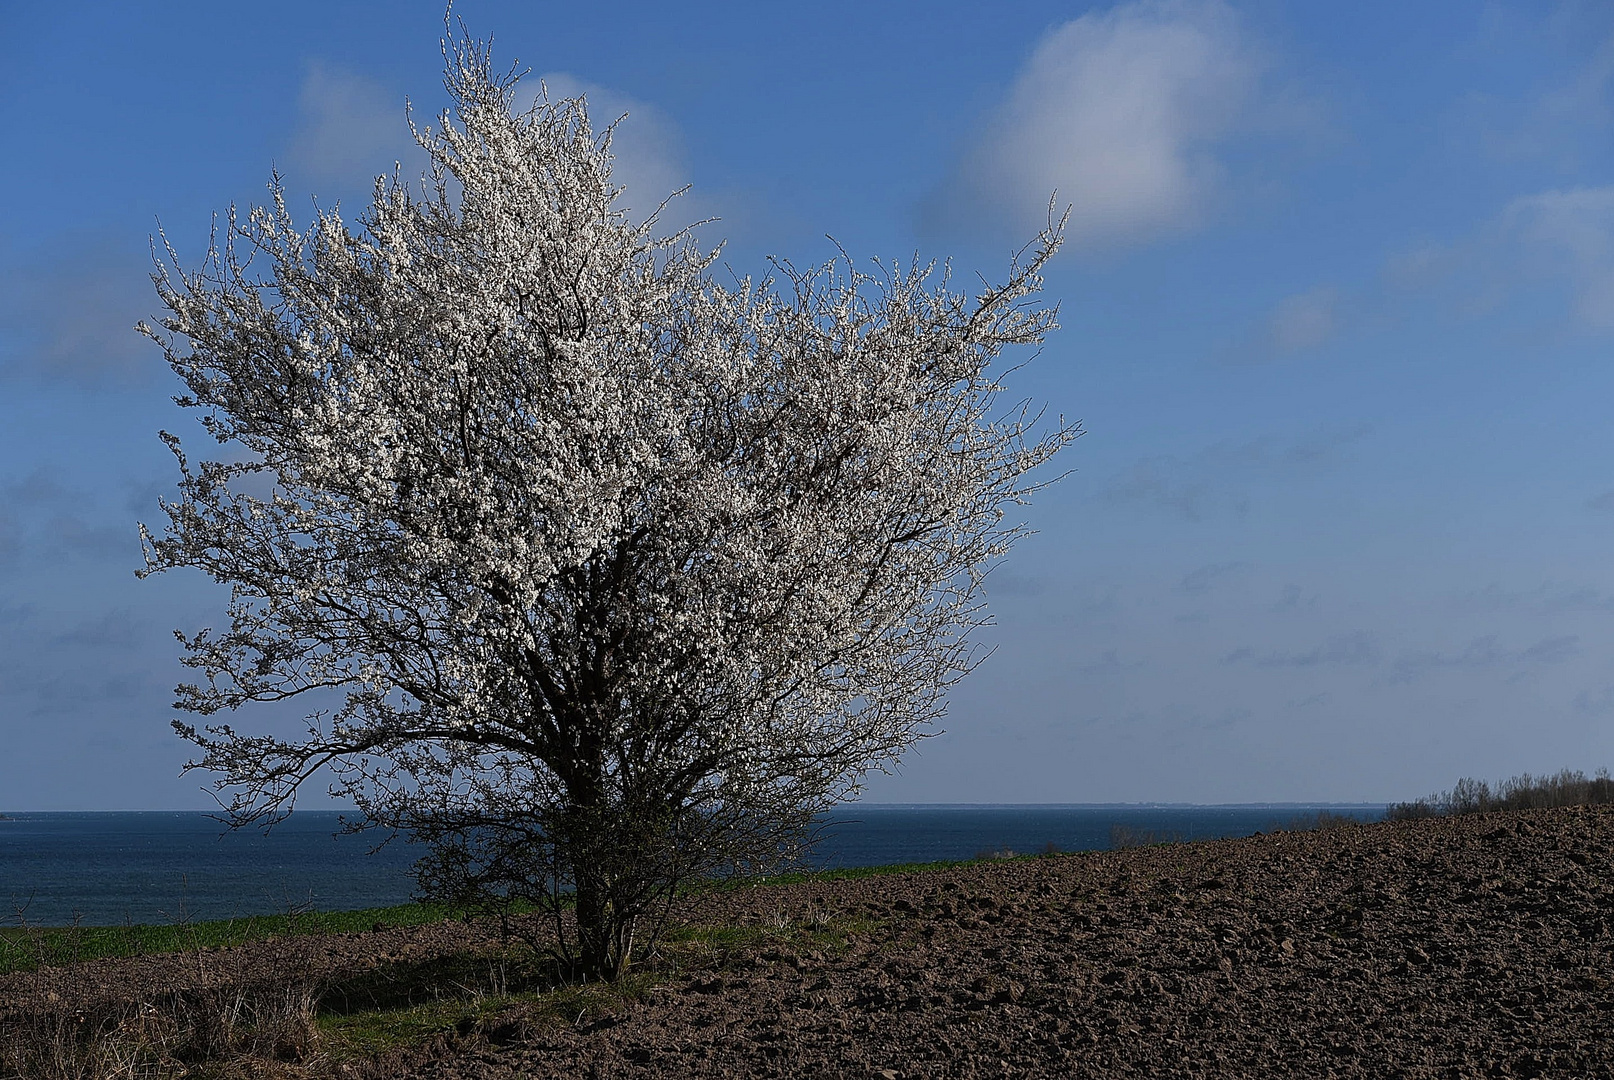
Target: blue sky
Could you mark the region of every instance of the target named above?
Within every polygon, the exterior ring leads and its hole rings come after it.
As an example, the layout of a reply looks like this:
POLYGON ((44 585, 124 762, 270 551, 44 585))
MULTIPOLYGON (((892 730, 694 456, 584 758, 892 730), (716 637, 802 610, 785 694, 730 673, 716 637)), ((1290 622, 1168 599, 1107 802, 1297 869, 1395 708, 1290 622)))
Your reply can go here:
MULTIPOLYGON (((1614 11, 1601 4, 1038 3, 586 5, 462 0, 455 13, 560 93, 586 92, 597 118, 627 114, 617 139, 629 203, 690 182, 682 208, 745 274, 771 254, 810 264, 834 254, 827 233, 857 257, 951 257, 960 272, 999 275, 1056 190, 1073 209, 1068 243, 1047 279, 1064 327, 1010 385, 1089 429, 1063 462, 1074 471, 1025 512, 1037 530, 990 579, 996 653, 954 693, 945 731, 867 787, 877 801, 1392 800, 1448 786, 1455 778, 1614 764, 1614 44, 1614 11)), ((271 166, 283 171, 294 205, 362 206, 374 173, 419 166, 402 117, 406 97, 427 120, 441 107, 440 7, 425 3, 239 5, 126 3, 6 6, 0 68, 10 147, 0 186, 0 808, 180 808, 212 805, 167 724, 181 668, 172 632, 221 622, 220 590, 179 574, 138 582, 137 520, 153 522, 176 477, 157 430, 188 432, 161 356, 130 327, 156 315, 147 242, 159 222, 189 267, 202 257, 212 212, 261 200, 271 166)))

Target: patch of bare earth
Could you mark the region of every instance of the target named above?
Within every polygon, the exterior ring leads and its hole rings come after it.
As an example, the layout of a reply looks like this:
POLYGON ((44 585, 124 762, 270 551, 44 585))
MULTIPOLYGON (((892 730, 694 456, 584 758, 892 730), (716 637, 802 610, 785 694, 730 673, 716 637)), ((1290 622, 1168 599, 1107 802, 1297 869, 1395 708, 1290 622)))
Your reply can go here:
MULTIPOLYGON (((659 985, 614 1004, 591 999, 574 1018, 534 999, 374 1061, 308 1062, 308 1073, 402 1078, 629 1077, 641 1076, 1098 1077, 1614 1077, 1614 808, 1594 807, 1426 820, 976 865, 953 870, 756 888, 702 897, 678 913, 689 927, 756 927, 741 948, 669 951, 659 985)), ((0 980, 0 1016, 38 1016, 93 997, 132 997, 190 986, 303 981, 330 993, 344 986, 406 985, 410 969, 487 940, 485 928, 451 925, 335 938, 293 939, 199 955, 102 962, 0 980)))

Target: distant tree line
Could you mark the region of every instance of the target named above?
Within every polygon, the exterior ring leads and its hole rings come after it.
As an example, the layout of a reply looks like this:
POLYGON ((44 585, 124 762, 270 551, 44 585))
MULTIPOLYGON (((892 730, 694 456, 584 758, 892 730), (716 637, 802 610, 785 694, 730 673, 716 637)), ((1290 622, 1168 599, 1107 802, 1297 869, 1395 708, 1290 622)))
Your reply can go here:
POLYGON ((1565 769, 1553 775, 1537 776, 1525 773, 1500 782, 1494 787, 1482 780, 1462 777, 1450 791, 1392 805, 1388 810, 1387 817, 1391 821, 1463 814, 1614 803, 1614 782, 1607 769, 1600 769, 1592 779, 1579 771, 1565 769))

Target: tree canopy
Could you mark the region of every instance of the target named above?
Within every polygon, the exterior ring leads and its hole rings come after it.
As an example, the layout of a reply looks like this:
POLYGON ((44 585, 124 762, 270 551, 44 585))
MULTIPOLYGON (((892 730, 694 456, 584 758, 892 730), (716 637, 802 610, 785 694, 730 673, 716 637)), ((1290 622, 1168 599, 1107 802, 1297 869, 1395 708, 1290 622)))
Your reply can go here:
POLYGON ((1042 425, 1023 405, 1004 408, 990 366, 1004 348, 1041 342, 1055 313, 1035 302, 1042 268, 1060 242, 1056 223, 1021 254, 1003 283, 965 295, 935 266, 833 263, 720 285, 694 235, 632 220, 616 203, 609 128, 596 133, 581 98, 518 106, 518 76, 496 72, 485 44, 463 39, 444 45, 451 109, 415 133, 432 166, 419 184, 382 177, 354 230, 333 210, 299 230, 276 178, 269 204, 229 223, 197 272, 182 271, 172 250, 154 278, 169 313, 151 335, 189 391, 178 400, 227 451, 197 462, 166 432, 182 476, 160 535, 143 528, 147 574, 191 566, 232 587, 228 628, 180 635, 200 680, 179 690, 178 708, 207 717, 255 702, 332 699, 294 739, 176 721, 238 823, 275 818, 322 767, 371 824, 403 830, 431 845, 421 879, 432 892, 549 902, 585 974, 614 976, 633 953, 635 923, 688 877, 771 865, 795 852, 814 815, 854 792, 866 772, 889 765, 942 715, 946 689, 972 667, 984 572, 1024 531, 1004 513, 1036 487, 1027 475, 1080 433, 1075 425, 1042 425))

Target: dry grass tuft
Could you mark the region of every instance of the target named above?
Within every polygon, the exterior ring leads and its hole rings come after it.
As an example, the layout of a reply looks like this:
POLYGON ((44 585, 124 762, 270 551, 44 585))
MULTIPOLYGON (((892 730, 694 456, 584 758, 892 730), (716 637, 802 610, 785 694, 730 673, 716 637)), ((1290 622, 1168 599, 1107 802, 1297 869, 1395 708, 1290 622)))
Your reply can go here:
POLYGON ((1111 849, 1117 850, 1147 847, 1165 844, 1176 844, 1184 841, 1183 833, 1176 830, 1137 828, 1123 824, 1115 824, 1110 827, 1110 839, 1111 849))
POLYGON ((101 1010, 33 1014, 0 1023, 0 1076, 7 1080, 138 1080, 175 1076, 227 1080, 300 1076, 294 1067, 318 1057, 317 995, 310 986, 187 992, 174 993, 157 1002, 111 1006, 101 1010))

